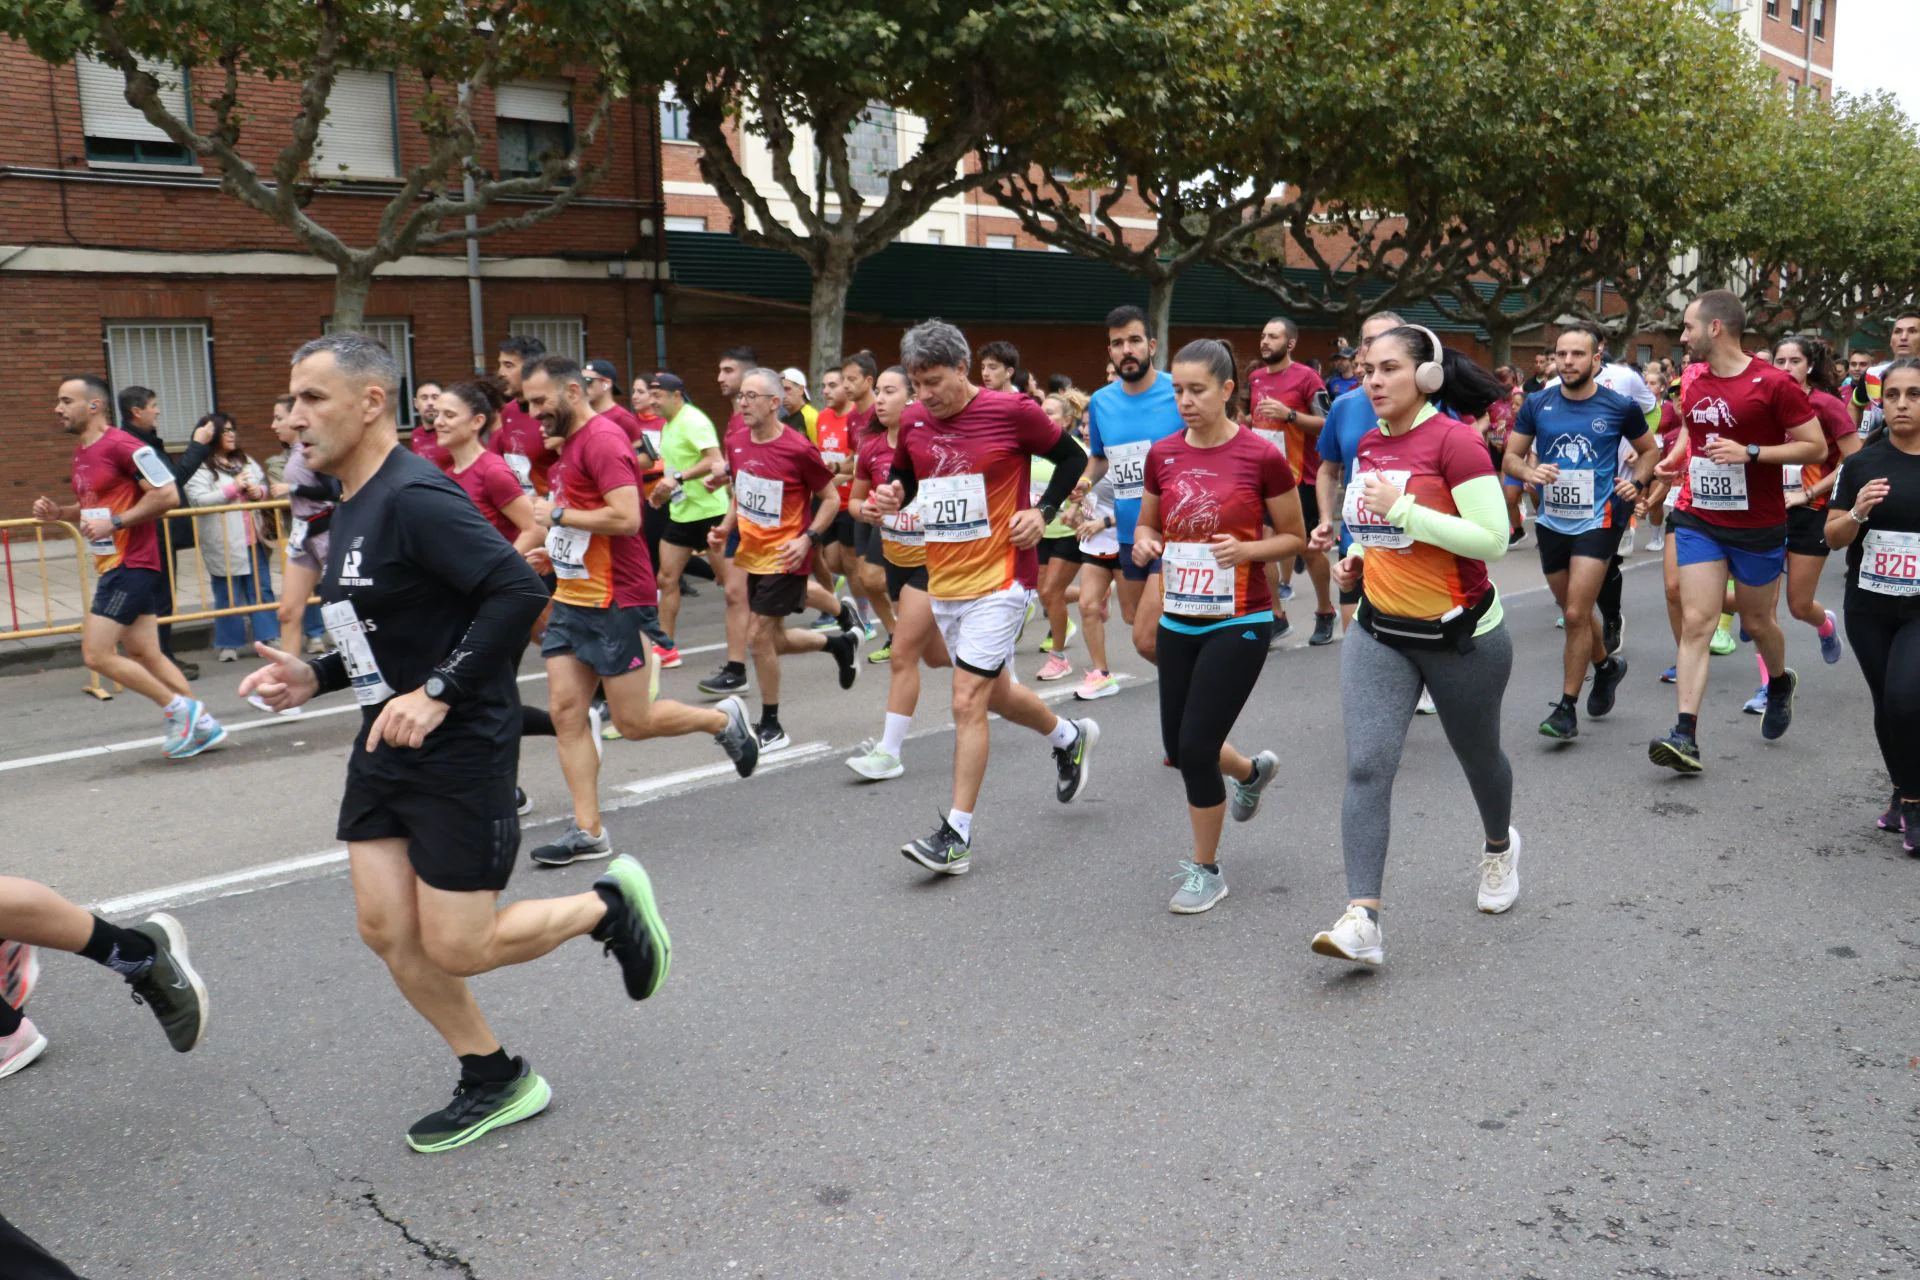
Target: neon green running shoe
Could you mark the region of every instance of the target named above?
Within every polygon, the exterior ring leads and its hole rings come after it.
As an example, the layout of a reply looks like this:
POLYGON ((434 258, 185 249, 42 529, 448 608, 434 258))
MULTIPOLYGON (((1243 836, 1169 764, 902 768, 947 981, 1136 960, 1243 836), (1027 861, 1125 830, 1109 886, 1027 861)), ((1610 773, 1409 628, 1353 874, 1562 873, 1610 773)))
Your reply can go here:
POLYGON ((1723 656, 1736 652, 1737 642, 1729 631, 1724 628, 1717 628, 1710 642, 1710 653, 1715 656, 1723 656))
POLYGON ((492 1130, 536 1116, 550 1104, 552 1090, 544 1078, 533 1072, 524 1058, 516 1058, 517 1074, 511 1081, 495 1083, 460 1080, 447 1107, 420 1119, 409 1130, 405 1140, 414 1151, 424 1153, 444 1152, 471 1143, 492 1130))
POLYGON ((671 942, 657 906, 649 877, 639 861, 623 854, 610 862, 607 872, 595 881, 595 888, 609 899, 609 912, 592 935, 620 965, 627 994, 635 1001, 650 998, 664 983, 670 970, 671 942))
POLYGON ((884 664, 890 662, 891 656, 892 637, 890 635, 885 644, 868 652, 866 660, 871 664, 884 664))

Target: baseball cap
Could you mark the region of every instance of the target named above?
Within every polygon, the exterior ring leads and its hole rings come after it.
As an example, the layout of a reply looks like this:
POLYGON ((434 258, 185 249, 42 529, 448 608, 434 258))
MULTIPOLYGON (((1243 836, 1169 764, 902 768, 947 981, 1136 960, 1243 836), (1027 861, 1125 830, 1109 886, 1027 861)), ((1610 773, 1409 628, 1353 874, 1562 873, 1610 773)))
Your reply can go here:
POLYGON ((675 374, 668 371, 658 371, 648 379, 648 387, 685 395, 686 387, 684 381, 675 374))
POLYGON ((792 383, 799 386, 802 390, 804 397, 810 396, 806 374, 794 366, 781 370, 780 376, 783 381, 792 383))
POLYGON ((598 377, 611 381, 617 381, 617 374, 615 368, 611 362, 603 359, 588 360, 583 367, 598 377))

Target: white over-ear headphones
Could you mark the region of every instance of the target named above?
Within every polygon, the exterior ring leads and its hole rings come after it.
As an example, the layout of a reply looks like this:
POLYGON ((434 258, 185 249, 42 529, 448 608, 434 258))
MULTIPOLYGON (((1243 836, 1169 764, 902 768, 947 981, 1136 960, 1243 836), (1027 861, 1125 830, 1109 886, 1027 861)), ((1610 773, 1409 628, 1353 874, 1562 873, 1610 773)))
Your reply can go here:
POLYGON ((1425 335, 1432 345, 1434 354, 1433 359, 1420 363, 1415 372, 1416 388, 1427 396, 1440 392, 1445 382, 1445 370, 1442 361, 1443 346, 1435 333, 1421 325, 1407 324, 1403 326, 1425 335))

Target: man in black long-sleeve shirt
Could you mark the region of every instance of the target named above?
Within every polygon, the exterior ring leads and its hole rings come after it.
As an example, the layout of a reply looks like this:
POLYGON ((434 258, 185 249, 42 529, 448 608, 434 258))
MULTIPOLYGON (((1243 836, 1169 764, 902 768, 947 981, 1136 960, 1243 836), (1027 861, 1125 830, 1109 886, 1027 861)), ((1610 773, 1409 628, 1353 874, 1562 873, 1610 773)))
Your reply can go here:
MULTIPOLYGON (((178 460, 173 459, 157 429, 159 405, 156 393, 147 387, 129 386, 117 394, 121 428, 157 452, 173 472, 183 503, 188 479, 206 462, 214 435, 212 422, 198 427, 178 460)), ((195 529, 192 517, 180 516, 165 521, 161 542, 164 578, 164 598, 156 603, 164 616, 174 612, 173 578, 174 564, 171 554, 194 545, 195 529)), ((160 650, 179 667, 186 678, 195 681, 200 675, 198 664, 183 662, 175 656, 171 642, 171 624, 161 624, 158 629, 160 650)))
POLYGON ((498 905, 520 847, 514 788, 522 716, 512 660, 548 599, 540 579, 439 468, 399 446, 394 411, 401 371, 384 345, 345 331, 308 342, 293 359, 290 415, 312 467, 343 484, 318 593, 335 651, 312 661, 256 644, 269 663, 243 681, 240 691, 282 711, 322 693, 352 688, 364 720, 350 757, 336 837, 347 841, 360 934, 386 963, 396 984, 460 1057, 461 1075, 451 1104, 412 1125, 406 1140, 416 1151, 446 1151, 545 1109, 551 1089, 524 1059, 505 1053, 463 979, 544 955, 572 937, 591 935, 617 957, 631 998, 649 997, 667 977, 671 948, 644 870, 632 858, 618 858, 588 893, 498 905))

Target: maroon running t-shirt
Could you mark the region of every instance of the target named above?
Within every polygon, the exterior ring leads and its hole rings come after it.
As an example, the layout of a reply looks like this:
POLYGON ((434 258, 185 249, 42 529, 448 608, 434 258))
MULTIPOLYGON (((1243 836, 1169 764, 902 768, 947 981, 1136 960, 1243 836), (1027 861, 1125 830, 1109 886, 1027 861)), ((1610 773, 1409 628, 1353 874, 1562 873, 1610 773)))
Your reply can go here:
POLYGON ((1804 390, 1784 371, 1750 358, 1744 370, 1730 377, 1719 377, 1706 366, 1684 384, 1680 413, 1690 442, 1690 456, 1676 507, 1704 524, 1736 529, 1764 529, 1786 524, 1781 465, 1756 462, 1716 464, 1705 455, 1710 442, 1723 437, 1744 445, 1772 446, 1788 442, 1790 429, 1816 421, 1816 413, 1804 390))
POLYGON ((1184 430, 1154 442, 1147 456, 1144 491, 1158 497, 1163 541, 1162 576, 1166 614, 1201 621, 1216 621, 1270 610, 1273 604, 1264 564, 1248 561, 1227 569, 1219 568, 1207 543, 1220 533, 1245 542, 1260 540, 1266 518, 1266 500, 1297 488, 1292 469, 1278 447, 1252 429, 1241 426, 1227 442, 1209 449, 1191 445, 1184 430))
MULTIPOLYGON (((595 608, 657 605, 657 590, 651 561, 643 536, 594 534, 566 529, 549 531, 548 552, 556 567, 556 602, 595 608), (579 546, 564 549, 578 554, 567 556, 554 555, 556 540, 579 539, 579 546), (562 560, 578 568, 562 573, 562 560)), ((568 436, 553 471, 556 485, 552 503, 571 511, 594 511, 606 507, 605 495, 623 487, 641 488, 639 466, 623 431, 603 415, 597 415, 568 436)))
POLYGON ((812 570, 813 550, 810 545, 800 564, 789 571, 780 566, 781 549, 789 542, 804 535, 812 520, 814 496, 833 479, 818 449, 801 432, 782 426, 770 441, 756 441, 751 431, 730 438, 727 449, 739 539, 735 566, 752 575, 771 575, 787 572, 804 575, 812 570))
POLYGON ((473 463, 463 471, 457 468, 449 469, 447 473, 476 506, 487 520, 503 537, 512 543, 519 535, 519 529, 504 513, 506 508, 524 495, 518 480, 504 459, 493 453, 482 451, 473 463))
POLYGON ((1320 462, 1317 446, 1318 430, 1308 431, 1295 424, 1287 424, 1284 413, 1274 418, 1261 417, 1256 409, 1263 399, 1274 399, 1299 413, 1312 413, 1315 397, 1325 390, 1324 383, 1309 365, 1294 361, 1276 373, 1263 365, 1255 366, 1248 376, 1249 423, 1258 431, 1270 433, 1267 438, 1277 444, 1284 438, 1284 451, 1293 468, 1297 483, 1312 483, 1317 475, 1320 462))
MULTIPOLYGON (((109 519, 131 509, 143 498, 143 464, 147 482, 157 487, 175 482, 172 473, 156 451, 126 431, 110 427, 92 444, 76 448, 70 481, 83 518, 109 519)), ((108 539, 87 542, 97 575, 121 567, 159 571, 161 563, 155 520, 114 530, 108 539)))
POLYGON ((519 479, 523 491, 530 496, 547 496, 550 491, 549 471, 559 457, 546 446, 541 423, 526 411, 518 400, 509 400, 502 409, 499 422, 488 442, 488 450, 503 457, 519 479))

